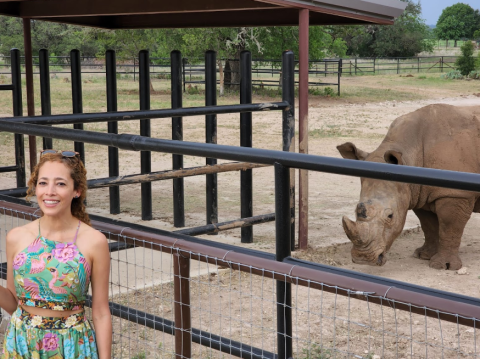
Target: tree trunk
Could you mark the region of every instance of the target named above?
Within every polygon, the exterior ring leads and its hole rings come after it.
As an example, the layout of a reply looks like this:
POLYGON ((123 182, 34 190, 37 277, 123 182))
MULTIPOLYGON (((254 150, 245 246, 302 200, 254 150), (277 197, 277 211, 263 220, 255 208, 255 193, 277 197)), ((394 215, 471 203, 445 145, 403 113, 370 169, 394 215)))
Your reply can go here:
POLYGON ((240 54, 242 50, 244 50, 243 46, 242 48, 237 49, 234 60, 227 60, 225 68, 226 75, 227 77, 229 73, 229 77, 230 81, 225 81, 225 83, 226 87, 232 90, 237 91, 239 90, 240 86, 240 54), (227 65, 229 69, 228 73, 227 71, 227 65))
POLYGON ((224 86, 225 76, 223 68, 222 59, 218 60, 217 61, 219 69, 220 83, 220 88, 219 95, 222 96, 224 95, 224 86))
POLYGON ((150 92, 152 95, 155 91, 153 87, 151 79, 150 80, 150 92))

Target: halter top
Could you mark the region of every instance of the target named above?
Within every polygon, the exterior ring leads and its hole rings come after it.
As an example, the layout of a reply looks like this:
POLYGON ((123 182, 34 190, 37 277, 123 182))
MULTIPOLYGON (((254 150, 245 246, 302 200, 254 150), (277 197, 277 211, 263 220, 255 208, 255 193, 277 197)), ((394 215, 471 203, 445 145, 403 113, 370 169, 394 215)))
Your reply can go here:
POLYGON ((83 309, 90 281, 91 269, 83 254, 77 249, 76 242, 81 222, 79 222, 73 242, 64 243, 50 240, 41 236, 39 220, 39 233, 36 239, 26 248, 15 256, 13 264, 14 283, 19 304, 22 305, 62 311, 83 309))

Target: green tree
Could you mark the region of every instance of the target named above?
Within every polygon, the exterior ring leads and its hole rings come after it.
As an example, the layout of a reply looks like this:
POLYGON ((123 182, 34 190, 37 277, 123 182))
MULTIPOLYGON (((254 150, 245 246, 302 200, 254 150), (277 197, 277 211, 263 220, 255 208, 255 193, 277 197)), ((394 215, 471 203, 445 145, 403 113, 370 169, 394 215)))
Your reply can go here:
POLYGON ((471 6, 462 3, 458 3, 444 9, 437 22, 435 30, 435 34, 439 39, 448 40, 455 40, 455 47, 456 45, 456 41, 462 38, 472 38, 475 31, 480 28, 480 14, 478 10, 474 10, 471 6))
POLYGON ((430 36, 429 28, 421 17, 421 7, 420 3, 414 3, 409 0, 407 6, 403 14, 395 21, 394 25, 389 26, 385 25, 372 25, 362 26, 363 30, 352 37, 349 43, 349 53, 361 56, 382 57, 404 57, 414 56, 421 52, 429 52, 433 51, 434 43, 430 36))
POLYGON ((476 65, 475 62, 475 58, 473 57, 474 47, 473 43, 471 41, 467 41, 461 46, 461 50, 462 56, 458 57, 455 63, 456 69, 460 71, 463 76, 467 76, 471 71, 475 70, 476 65))
MULTIPOLYGON (((79 49, 84 56, 94 56, 97 51, 98 46, 95 41, 87 36, 84 28, 77 26, 35 20, 31 20, 32 47, 32 52, 35 57, 42 48, 48 49, 50 53, 59 56, 68 56, 71 49, 79 49)), ((0 16, 0 53, 4 55, 8 55, 11 48, 18 48, 23 55, 24 49, 23 26, 22 19, 10 17, 0 16)))

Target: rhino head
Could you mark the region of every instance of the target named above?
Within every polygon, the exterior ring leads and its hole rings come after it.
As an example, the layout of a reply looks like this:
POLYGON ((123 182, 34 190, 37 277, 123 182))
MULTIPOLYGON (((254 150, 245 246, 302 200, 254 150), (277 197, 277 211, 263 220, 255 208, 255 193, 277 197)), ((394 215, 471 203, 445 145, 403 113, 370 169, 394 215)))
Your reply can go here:
MULTIPOLYGON (((410 189, 408 185, 403 183, 361 178, 361 189, 360 200, 356 208, 356 222, 351 221, 348 217, 344 216, 342 220, 343 227, 348 237, 353 244, 351 252, 354 263, 382 266, 387 262, 387 252, 404 227, 406 217, 410 202, 410 189)), ((358 149, 352 142, 336 146, 343 158, 404 165, 404 159, 400 151, 382 149, 381 147, 372 153, 368 153, 358 149)))

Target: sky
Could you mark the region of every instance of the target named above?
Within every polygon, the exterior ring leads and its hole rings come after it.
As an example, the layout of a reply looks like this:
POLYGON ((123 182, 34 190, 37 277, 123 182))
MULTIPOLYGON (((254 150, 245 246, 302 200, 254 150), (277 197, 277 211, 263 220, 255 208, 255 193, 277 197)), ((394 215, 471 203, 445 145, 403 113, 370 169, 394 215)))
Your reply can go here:
POLYGON ((460 2, 470 5, 474 9, 480 9, 480 0, 420 0, 422 8, 422 16, 426 21, 425 23, 428 25, 436 25, 438 19, 442 12, 445 8, 453 5, 460 2))

